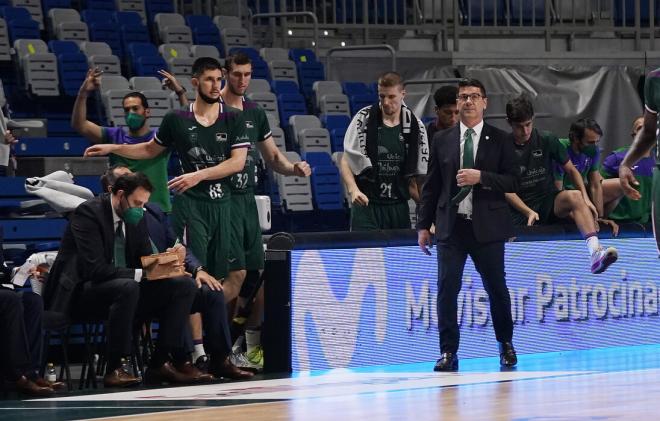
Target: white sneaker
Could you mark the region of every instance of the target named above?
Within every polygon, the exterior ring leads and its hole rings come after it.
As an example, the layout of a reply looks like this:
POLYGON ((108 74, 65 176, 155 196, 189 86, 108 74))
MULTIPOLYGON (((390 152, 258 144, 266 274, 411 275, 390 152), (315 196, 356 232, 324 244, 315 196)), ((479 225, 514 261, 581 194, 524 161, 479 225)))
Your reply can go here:
POLYGON ((230 362, 237 367, 241 369, 248 370, 253 372, 258 373, 263 371, 263 365, 255 364, 249 360, 244 352, 235 352, 230 355, 230 362))

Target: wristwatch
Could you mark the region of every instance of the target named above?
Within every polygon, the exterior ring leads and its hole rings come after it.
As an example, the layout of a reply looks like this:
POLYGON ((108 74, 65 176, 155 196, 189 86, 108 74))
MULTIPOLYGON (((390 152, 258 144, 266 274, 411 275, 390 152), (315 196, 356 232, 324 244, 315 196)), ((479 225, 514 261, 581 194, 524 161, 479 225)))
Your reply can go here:
POLYGON ((199 271, 203 271, 208 272, 204 266, 202 264, 194 269, 192 274, 195 279, 199 271))

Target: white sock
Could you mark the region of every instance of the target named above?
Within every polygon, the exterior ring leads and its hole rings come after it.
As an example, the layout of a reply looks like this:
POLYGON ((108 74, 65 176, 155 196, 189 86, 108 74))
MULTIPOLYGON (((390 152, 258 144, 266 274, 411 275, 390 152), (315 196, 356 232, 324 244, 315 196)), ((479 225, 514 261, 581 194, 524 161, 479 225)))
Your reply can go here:
POLYGON ((261 345, 260 339, 260 335, 261 331, 259 330, 246 330, 245 332, 246 346, 248 354, 255 348, 261 345))
POLYGON ((600 244, 597 235, 594 234, 589 236, 585 239, 590 255, 590 256, 600 248, 600 244))
POLYGON ((204 355, 206 355, 203 344, 196 344, 195 346, 194 344, 193 357, 193 361, 195 361, 200 357, 204 355))

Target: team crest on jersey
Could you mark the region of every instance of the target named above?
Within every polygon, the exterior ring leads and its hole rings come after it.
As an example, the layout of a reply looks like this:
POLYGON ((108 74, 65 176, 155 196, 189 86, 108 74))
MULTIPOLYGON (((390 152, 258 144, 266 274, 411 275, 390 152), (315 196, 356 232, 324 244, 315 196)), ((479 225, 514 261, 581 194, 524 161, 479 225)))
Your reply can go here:
POLYGON ((226 142, 228 138, 228 137, 227 133, 216 133, 216 141, 219 142, 226 142))
POLYGON ((536 149, 538 150, 533 150, 532 153, 533 157, 538 158, 539 158, 543 156, 543 153, 542 149, 536 149))
POLYGON ((247 121, 246 119, 246 128, 249 129, 253 129, 254 127, 254 125, 252 121, 247 121))

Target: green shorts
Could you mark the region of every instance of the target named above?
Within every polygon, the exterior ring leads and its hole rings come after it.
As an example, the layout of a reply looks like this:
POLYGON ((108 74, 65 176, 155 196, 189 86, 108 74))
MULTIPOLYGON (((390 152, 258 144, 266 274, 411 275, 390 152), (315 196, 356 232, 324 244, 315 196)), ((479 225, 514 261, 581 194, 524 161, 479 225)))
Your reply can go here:
POLYGON ((660 254, 660 168, 656 167, 653 171, 652 194, 653 198, 652 201, 651 212, 654 236, 657 245, 659 256, 660 254))
POLYGON ((209 271, 211 275, 218 279, 226 277, 228 272, 227 260, 229 255, 231 232, 231 199, 218 202, 210 202, 194 199, 185 194, 175 196, 171 216, 172 224, 176 234, 183 239, 186 246, 209 271))
MULTIPOLYGON (((525 204, 539 214, 539 220, 534 224, 541 225, 547 225, 555 223, 561 220, 555 215, 554 210, 555 201, 560 191, 553 192, 550 192, 546 194, 530 206, 530 202, 525 204)), ((515 226, 527 226, 528 217, 521 213, 511 207, 512 220, 515 226)))
POLYGON ((386 229, 410 229, 411 225, 408 202, 404 201, 390 204, 376 203, 372 202, 366 207, 353 205, 351 209, 351 231, 362 231, 386 229))
POLYGON ((250 193, 233 193, 231 199, 231 213, 232 217, 231 234, 231 246, 228 261, 229 271, 244 270, 260 270, 264 268, 264 251, 258 212, 254 195, 250 193))

